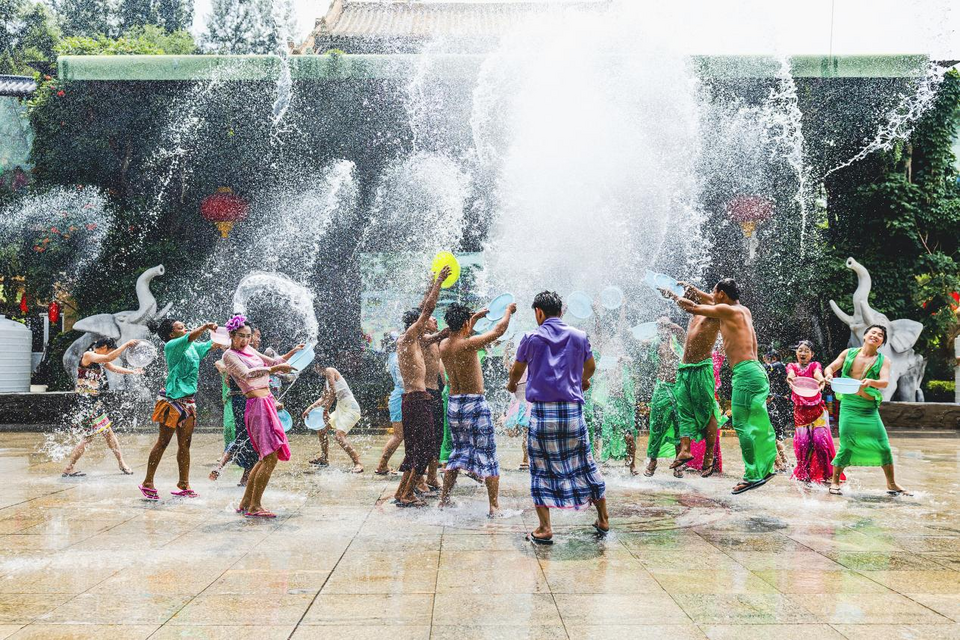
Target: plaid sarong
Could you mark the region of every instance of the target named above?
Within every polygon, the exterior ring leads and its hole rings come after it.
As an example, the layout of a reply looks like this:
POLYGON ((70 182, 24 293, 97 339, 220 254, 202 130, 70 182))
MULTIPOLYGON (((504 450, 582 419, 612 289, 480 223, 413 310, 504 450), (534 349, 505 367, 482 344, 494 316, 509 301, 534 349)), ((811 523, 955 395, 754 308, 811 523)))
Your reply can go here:
POLYGON ((501 475, 497 458, 495 437, 491 411, 484 396, 476 393, 476 395, 450 395, 448 403, 447 415, 452 441, 452 450, 447 462, 446 470, 460 469, 474 474, 481 479, 501 475))
POLYGON ((162 390, 158 396, 152 416, 152 421, 157 423, 161 426, 175 429, 184 425, 191 419, 195 420, 197 412, 195 396, 190 396, 170 400, 162 390))
POLYGON ((605 497, 605 482, 591 454, 581 403, 575 402, 533 402, 528 440, 528 450, 531 478, 531 493, 535 506, 542 507, 579 509, 605 497))

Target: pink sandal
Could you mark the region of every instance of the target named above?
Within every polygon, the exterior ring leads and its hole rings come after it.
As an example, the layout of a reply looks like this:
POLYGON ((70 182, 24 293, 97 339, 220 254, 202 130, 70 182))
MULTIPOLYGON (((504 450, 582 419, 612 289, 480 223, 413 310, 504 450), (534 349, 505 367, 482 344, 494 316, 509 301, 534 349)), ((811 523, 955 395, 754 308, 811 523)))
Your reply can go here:
POLYGON ((177 497, 185 497, 192 498, 199 497, 198 494, 191 489, 184 489, 186 490, 171 491, 171 495, 177 497))
POLYGON ((145 499, 152 501, 159 501, 160 499, 158 493, 156 489, 148 488, 140 484, 139 488, 145 499))
POLYGON ((244 513, 245 517, 258 518, 277 518, 276 514, 268 511, 259 511, 255 512, 250 512, 244 513))

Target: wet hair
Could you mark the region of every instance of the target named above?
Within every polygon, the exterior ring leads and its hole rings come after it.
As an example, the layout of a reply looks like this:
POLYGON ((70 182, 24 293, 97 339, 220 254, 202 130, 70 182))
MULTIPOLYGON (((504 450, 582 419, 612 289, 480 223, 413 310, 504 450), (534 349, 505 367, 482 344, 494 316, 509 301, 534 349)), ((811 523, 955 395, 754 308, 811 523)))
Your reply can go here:
POLYGON ((164 342, 168 342, 172 339, 172 335, 175 321, 169 318, 164 318, 156 327, 154 331, 159 338, 164 342))
POLYGON ((740 287, 734 279, 730 278, 722 278, 715 286, 715 290, 725 293, 732 301, 739 301, 740 295, 740 287))
POLYGON ((418 307, 405 312, 402 318, 405 330, 407 329, 418 320, 422 312, 422 310, 418 307))
POLYGON ((117 344, 115 339, 107 337, 103 337, 98 339, 92 344, 91 349, 95 350, 100 348, 105 347, 112 351, 117 348, 117 344))
POLYGON ((888 334, 887 329, 885 326, 878 324, 874 324, 867 327, 864 331, 864 336, 872 329, 876 328, 881 330, 883 334, 883 345, 887 344, 887 338, 888 334))
POLYGON ((806 347, 812 352, 814 351, 814 347, 813 343, 809 340, 800 340, 794 348, 795 351, 801 347, 806 347))
POLYGON ((464 325, 468 323, 473 314, 470 308, 460 303, 453 303, 446 310, 444 318, 450 330, 456 332, 461 330, 464 325))
POLYGON ((540 309, 546 317, 559 317, 562 313, 562 299, 556 292, 548 291, 544 291, 537 294, 534 299, 532 306, 533 309, 540 309))

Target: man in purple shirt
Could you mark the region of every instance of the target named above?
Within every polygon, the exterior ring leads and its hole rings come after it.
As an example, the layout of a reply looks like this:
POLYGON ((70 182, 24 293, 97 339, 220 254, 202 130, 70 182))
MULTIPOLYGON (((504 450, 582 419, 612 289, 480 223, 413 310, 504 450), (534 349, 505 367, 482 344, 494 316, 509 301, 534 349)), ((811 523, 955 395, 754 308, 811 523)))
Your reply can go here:
POLYGON ((535 297, 533 304, 539 329, 522 337, 507 387, 511 393, 515 392, 523 373, 529 367, 526 389, 526 400, 532 404, 528 441, 531 478, 531 492, 539 520, 539 527, 526 537, 535 544, 553 544, 549 508, 581 508, 594 504, 599 517, 593 525, 599 535, 607 535, 609 524, 605 499, 605 483, 592 457, 582 410, 584 390, 589 388, 589 381, 595 370, 593 355, 586 334, 565 324, 561 319, 563 301, 555 292, 543 291, 535 297))

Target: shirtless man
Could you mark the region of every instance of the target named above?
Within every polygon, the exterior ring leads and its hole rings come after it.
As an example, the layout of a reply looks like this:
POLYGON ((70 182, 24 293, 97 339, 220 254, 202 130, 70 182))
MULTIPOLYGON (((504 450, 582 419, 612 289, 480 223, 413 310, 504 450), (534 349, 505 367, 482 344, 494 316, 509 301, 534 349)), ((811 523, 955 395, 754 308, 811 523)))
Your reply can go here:
POLYGON ((734 428, 738 436, 745 468, 744 479, 734 487, 733 493, 737 494, 761 486, 774 476, 773 469, 777 453, 775 434, 766 407, 766 400, 769 393, 769 382, 762 364, 758 358, 757 340, 750 310, 739 302, 739 285, 732 279, 727 278, 718 282, 712 293, 712 304, 699 304, 687 298, 677 298, 678 306, 688 313, 719 321, 726 355, 733 370, 732 415, 734 428))
POLYGON ((421 341, 429 326, 428 322, 436 306, 442 283, 450 273, 449 266, 441 270, 426 294, 417 313, 409 311, 404 317, 405 330, 397 342, 398 363, 404 384, 404 393, 402 397, 402 421, 404 436, 405 457, 399 468, 402 473, 396 496, 398 507, 423 507, 427 503, 415 496, 414 490, 428 466, 434 454, 433 403, 431 395, 426 390, 426 366, 421 341))
POLYGON ((516 304, 509 305, 503 318, 488 332, 476 336, 472 335, 475 322, 487 314, 486 308, 474 315, 466 306, 455 303, 446 310, 445 318, 451 334, 440 343, 440 354, 449 377, 450 387, 448 418, 453 445, 446 467, 439 507, 450 505, 449 496, 461 468, 486 484, 489 503, 488 518, 500 517, 501 513, 498 502, 499 475, 494 428, 490 410, 484 395, 484 384, 478 352, 499 338, 506 332, 512 315, 516 310, 516 304))
POLYGON ((438 324, 436 319, 432 316, 427 319, 427 332, 420 341, 425 364, 425 386, 433 401, 434 437, 435 450, 428 466, 425 484, 430 489, 441 489, 437 474, 438 470, 440 449, 443 437, 443 419, 442 378, 444 366, 441 359, 439 345, 441 340, 449 334, 448 329, 438 333, 438 324))
MULTIPOLYGON (((720 412, 715 396, 715 381, 713 371, 712 350, 721 329, 720 319, 698 314, 692 316, 688 323, 681 362, 677 368, 674 391, 677 405, 677 418, 680 441, 680 449, 670 468, 676 470, 694 458, 691 449, 691 442, 705 440, 706 446, 700 477, 708 477, 714 473, 714 445, 716 441, 720 412)), ((661 289, 664 295, 673 299, 701 302, 700 306, 713 305, 714 296, 702 291, 687 283, 680 283, 685 289, 685 298, 680 298, 671 292, 661 289)))

